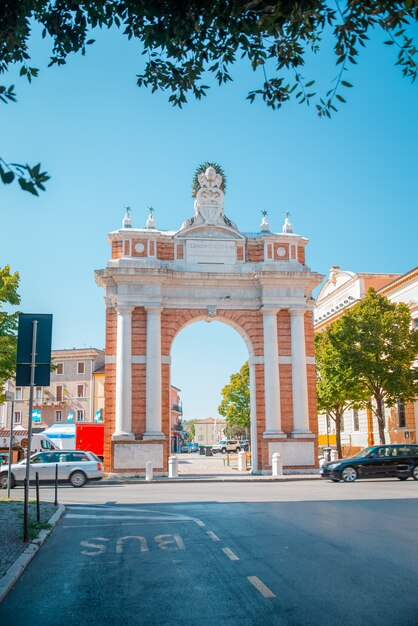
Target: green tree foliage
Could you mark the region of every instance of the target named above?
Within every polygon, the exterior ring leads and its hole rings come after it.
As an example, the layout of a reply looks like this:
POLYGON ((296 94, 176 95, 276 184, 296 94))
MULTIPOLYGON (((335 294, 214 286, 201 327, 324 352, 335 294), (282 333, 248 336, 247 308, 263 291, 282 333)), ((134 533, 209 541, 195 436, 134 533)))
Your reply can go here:
POLYGON ((358 408, 365 405, 370 395, 365 387, 347 364, 341 353, 341 344, 346 340, 340 319, 337 321, 320 333, 315 335, 315 350, 317 381, 317 402, 318 412, 328 414, 335 423, 337 452, 340 459, 342 457, 341 436, 341 422, 343 413, 351 408, 358 408))
MULTIPOLYGON (((40 71, 30 64, 29 41, 34 23, 42 28, 42 36, 52 38, 50 65, 63 65, 71 52, 85 54, 88 45, 95 42, 91 37, 93 29, 117 27, 129 38, 138 40, 145 60, 144 71, 136 76, 138 85, 169 92, 168 101, 181 108, 190 94, 199 100, 208 92, 205 77, 212 74, 220 85, 232 80, 230 69, 242 57, 260 77, 260 87, 246 95, 250 102, 260 97, 271 109, 277 109, 293 97, 301 104, 315 102, 318 115, 329 117, 346 98, 341 94, 352 86, 345 78, 348 67, 357 62, 360 49, 366 45, 370 31, 382 30, 387 38, 385 44, 394 50, 396 62, 404 75, 413 81, 417 74, 415 43, 409 31, 418 19, 418 0, 383 0, 341 1, 334 4, 321 0, 197 0, 190 2, 151 0, 144 1, 120 0, 92 0, 81 2, 70 0, 3 0, 0 7, 0 73, 4 73, 12 66, 18 65, 20 76, 31 82, 40 71), (307 54, 318 52, 325 29, 334 37, 334 50, 338 73, 326 94, 316 94, 315 80, 304 76, 303 69, 307 54)), ((34 194, 43 189, 48 176, 37 166, 11 164, 1 160, 0 176, 6 185, 17 178, 22 188, 34 194)), ((14 85, 0 86, 0 100, 6 103, 16 101, 14 85)))
POLYGON ((190 442, 194 441, 195 435, 195 423, 199 420, 195 419, 190 419, 192 420, 183 421, 183 429, 188 433, 185 437, 185 441, 190 441, 190 442))
POLYGON ((218 413, 226 418, 227 425, 227 429, 234 427, 240 427, 245 433, 250 427, 250 399, 249 376, 249 366, 247 361, 241 368, 239 372, 231 375, 229 384, 222 389, 222 401, 218 408, 218 413))
POLYGON ((418 330, 411 330, 411 317, 408 307, 403 303, 394 303, 370 288, 365 298, 352 309, 348 311, 337 321, 339 333, 331 334, 331 340, 345 365, 346 371, 366 389, 368 394, 374 401, 374 408, 378 423, 380 443, 385 443, 385 419, 383 411, 383 403, 390 407, 395 405, 400 398, 405 402, 412 401, 418 397, 418 369, 414 364, 418 356, 418 330))
POLYGON ((16 366, 16 355, 17 339, 16 334, 18 322, 18 313, 8 313, 4 310, 4 305, 10 305, 15 306, 20 303, 20 298, 17 292, 19 281, 19 275, 16 271, 13 275, 10 272, 10 268, 7 264, 4 268, 0 268, 0 402, 4 401, 4 395, 2 395, 2 388, 5 381, 14 375, 16 366))

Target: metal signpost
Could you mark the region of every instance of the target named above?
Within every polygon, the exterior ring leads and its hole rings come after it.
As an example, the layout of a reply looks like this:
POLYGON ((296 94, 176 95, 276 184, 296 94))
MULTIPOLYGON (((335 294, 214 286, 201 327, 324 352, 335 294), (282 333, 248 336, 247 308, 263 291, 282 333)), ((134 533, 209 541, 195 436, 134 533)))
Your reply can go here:
POLYGON ((34 386, 48 386, 50 382, 51 354, 52 326, 52 314, 19 314, 16 380, 17 387, 30 386, 28 430, 28 437, 24 502, 24 542, 28 542, 28 508, 29 492, 32 425, 34 386))
POLYGON ((11 406, 10 429, 9 447, 8 464, 8 490, 7 497, 10 498, 11 469, 12 460, 13 438, 14 416, 14 394, 10 392, 6 392, 6 401, 11 401, 11 406))

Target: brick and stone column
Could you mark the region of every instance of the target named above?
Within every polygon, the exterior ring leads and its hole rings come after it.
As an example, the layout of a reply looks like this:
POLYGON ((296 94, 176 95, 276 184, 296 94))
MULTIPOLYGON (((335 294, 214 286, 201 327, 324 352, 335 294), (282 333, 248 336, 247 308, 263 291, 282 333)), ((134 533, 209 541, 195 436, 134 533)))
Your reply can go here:
POLYGON ((292 367, 292 384, 293 406, 293 434, 299 434, 310 433, 309 424, 308 389, 306 360, 305 337, 304 321, 305 311, 302 309, 290 309, 291 329, 291 345, 292 367))
POLYGON ((249 362, 249 373, 250 395, 250 428, 252 468, 252 473, 258 473, 258 445, 256 409, 256 383, 254 359, 250 357, 249 362))
POLYGON ((162 429, 162 386, 161 363, 161 312, 163 310, 159 307, 146 307, 147 315, 147 328, 146 335, 147 339, 146 350, 146 430, 144 434, 144 439, 165 439, 162 429))
POLYGON ((264 356, 264 374, 265 396, 265 436, 283 436, 281 428, 280 389, 278 354, 277 310, 267 309, 263 309, 264 356))
POLYGON ((115 402, 115 430, 112 436, 113 440, 118 440, 135 439, 132 430, 132 369, 131 365, 132 359, 132 352, 131 348, 132 338, 132 320, 131 315, 134 307, 119 305, 116 307, 117 315, 117 334, 116 357, 116 379, 115 402))

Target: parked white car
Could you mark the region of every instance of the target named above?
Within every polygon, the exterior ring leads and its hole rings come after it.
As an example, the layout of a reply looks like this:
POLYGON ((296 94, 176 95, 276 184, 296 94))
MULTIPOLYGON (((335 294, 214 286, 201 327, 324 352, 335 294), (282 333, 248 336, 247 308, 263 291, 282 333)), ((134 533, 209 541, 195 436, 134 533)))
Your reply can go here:
MULTIPOLYGON (((76 450, 78 451, 61 451, 41 452, 32 456, 30 463, 30 481, 34 481, 36 472, 38 472, 39 477, 39 481, 48 482, 53 482, 55 479, 56 465, 58 465, 58 480, 68 482, 74 487, 82 487, 90 480, 100 480, 104 475, 103 466, 101 460, 92 452, 76 450)), ((22 484, 26 476, 26 458, 18 463, 11 465, 11 488, 15 487, 18 483, 22 484)), ((0 488, 7 488, 8 475, 7 466, 3 465, 0 474, 0 488)))
POLYGON ((242 449, 240 443, 238 440, 230 439, 226 440, 226 439, 212 446, 212 451, 215 455, 215 453, 220 452, 224 454, 228 452, 238 452, 242 449))

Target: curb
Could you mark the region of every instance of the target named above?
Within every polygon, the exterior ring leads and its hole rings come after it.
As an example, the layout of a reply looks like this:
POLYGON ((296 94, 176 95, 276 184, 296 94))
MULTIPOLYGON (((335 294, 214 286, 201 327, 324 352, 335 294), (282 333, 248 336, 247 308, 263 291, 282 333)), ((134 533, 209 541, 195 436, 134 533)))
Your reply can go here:
POLYGON ((158 483, 162 484, 183 483, 240 483, 244 482, 247 483, 251 482, 258 483, 272 483, 306 481, 318 480, 322 478, 318 473, 311 475, 287 476, 273 477, 269 476, 263 477, 228 477, 223 478, 218 476, 211 478, 204 478, 200 477, 192 478, 174 478, 156 477, 151 480, 147 480, 144 478, 133 479, 128 478, 124 479, 122 478, 118 479, 113 477, 108 479, 102 479, 101 484, 111 485, 116 484, 154 484, 158 483))
POLYGON ((41 530, 38 536, 33 540, 0 580, 0 604, 15 584, 41 546, 45 541, 65 511, 64 505, 59 505, 58 509, 48 521, 52 526, 49 530, 41 530))

